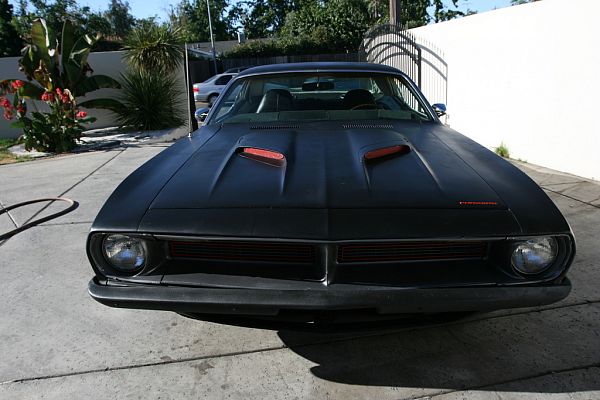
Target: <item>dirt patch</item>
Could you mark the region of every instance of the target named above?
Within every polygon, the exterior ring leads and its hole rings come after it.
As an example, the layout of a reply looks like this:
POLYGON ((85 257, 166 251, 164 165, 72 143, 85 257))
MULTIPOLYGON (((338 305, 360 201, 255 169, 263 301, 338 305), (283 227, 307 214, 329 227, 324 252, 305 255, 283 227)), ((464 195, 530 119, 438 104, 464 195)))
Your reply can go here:
POLYGON ((0 139, 0 165, 26 161, 31 160, 31 157, 25 156, 17 156, 11 153, 8 149, 17 143, 17 139, 0 139))

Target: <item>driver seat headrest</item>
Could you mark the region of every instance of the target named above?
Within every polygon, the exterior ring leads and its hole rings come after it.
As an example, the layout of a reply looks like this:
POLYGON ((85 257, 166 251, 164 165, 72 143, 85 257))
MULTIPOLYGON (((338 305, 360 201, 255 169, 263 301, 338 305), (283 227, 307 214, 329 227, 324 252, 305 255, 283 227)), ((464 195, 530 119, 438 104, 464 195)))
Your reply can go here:
POLYGON ((365 104, 372 105, 376 105, 374 97, 371 92, 365 89, 352 89, 346 93, 343 99, 343 106, 347 109, 351 109, 356 106, 365 104))
POLYGON ((282 89, 271 89, 264 94, 258 107, 256 113, 270 112, 289 111, 293 110, 293 98, 291 94, 288 90, 282 89))

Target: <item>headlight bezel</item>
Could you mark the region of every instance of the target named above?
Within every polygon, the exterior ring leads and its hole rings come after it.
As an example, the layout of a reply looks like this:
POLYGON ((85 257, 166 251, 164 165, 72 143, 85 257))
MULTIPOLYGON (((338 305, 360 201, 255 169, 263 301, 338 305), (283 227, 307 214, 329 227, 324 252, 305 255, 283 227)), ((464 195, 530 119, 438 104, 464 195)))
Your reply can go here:
POLYGON ((121 232, 92 232, 88 237, 87 252, 93 268, 98 276, 108 278, 129 278, 149 274, 160 266, 162 258, 160 255, 163 253, 161 246, 152 235, 148 234, 121 232), (145 250, 145 261, 141 267, 131 271, 122 270, 117 268, 108 261, 104 253, 104 240, 111 235, 122 235, 140 240, 145 250))
POLYGON ((512 251, 510 257, 510 264, 512 269, 518 274, 525 276, 533 276, 542 274, 552 266, 558 257, 558 242, 554 236, 547 235, 545 236, 536 236, 526 239, 528 240, 517 241, 513 242, 511 247, 512 251), (538 270, 526 270, 526 264, 520 267, 515 259, 518 255, 517 253, 519 250, 524 251, 528 246, 531 250, 540 245, 548 245, 550 253, 553 253, 550 259, 539 265, 538 270), (543 243, 545 241, 548 243, 543 243))
POLYGON ((507 237, 507 246, 505 246, 505 272, 518 279, 529 282, 545 282, 563 279, 566 274, 575 254, 575 244, 573 236, 568 234, 540 234, 538 235, 511 237, 507 237), (540 271, 535 273, 523 273, 513 266, 512 260, 515 249, 520 245, 530 240, 543 237, 549 237, 553 238, 556 244, 556 255, 550 264, 540 271))
POLYGON ((147 262, 148 250, 145 239, 129 235, 119 234, 107 234, 102 240, 102 248, 101 250, 104 257, 105 261, 118 271, 128 274, 134 274, 143 269, 147 262), (107 243, 111 240, 115 241, 114 246, 119 242, 130 241, 141 253, 136 255, 136 265, 130 268, 119 265, 113 260, 111 260, 107 247, 111 244, 107 243), (137 257, 141 257, 141 264, 137 266, 137 257))

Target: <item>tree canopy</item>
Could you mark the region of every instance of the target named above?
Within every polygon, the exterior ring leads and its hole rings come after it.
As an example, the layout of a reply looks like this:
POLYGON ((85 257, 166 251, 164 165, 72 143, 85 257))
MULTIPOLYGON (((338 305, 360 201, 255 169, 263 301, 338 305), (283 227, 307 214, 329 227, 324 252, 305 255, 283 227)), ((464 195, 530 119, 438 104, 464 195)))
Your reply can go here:
MULTIPOLYGON (((198 42, 209 41, 210 37, 207 5, 206 0, 183 0, 178 4, 170 9, 169 20, 173 27, 180 29, 183 37, 186 42, 198 42)), ((226 0, 209 0, 210 4, 211 18, 213 33, 215 40, 227 40, 233 38, 235 34, 231 20, 226 12, 229 4, 226 0)))
MULTIPOLYGON (((252 55, 303 54, 312 53, 349 52, 357 50, 367 30, 378 23, 383 23, 389 21, 389 2, 380 0, 301 0, 294 2, 287 0, 247 0, 241 8, 243 17, 238 19, 242 29, 246 32, 249 38, 272 36, 273 40, 266 42, 252 42, 235 48, 227 55, 233 57, 247 57, 252 55)), ((402 25, 409 28, 425 25, 431 22, 439 22, 474 13, 470 10, 462 11, 457 8, 458 0, 451 0, 451 6, 446 6, 442 0, 413 0, 403 2, 400 11, 402 25)))
POLYGON ((13 15, 13 9, 12 5, 8 3, 8 0, 0 0, 0 57, 14 56, 18 56, 22 47, 22 42, 15 27, 12 23, 13 15))
POLYGON ((37 18, 44 18, 49 27, 60 36, 63 22, 68 19, 73 22, 75 27, 82 32, 99 33, 108 39, 121 41, 135 25, 137 21, 131 14, 128 2, 120 0, 110 0, 105 11, 92 11, 88 6, 80 7, 75 0, 18 0, 18 11, 11 21, 19 36, 26 39, 30 33, 32 22, 37 18))
MULTIPOLYGON (((334 37, 339 33, 343 38, 335 41, 347 42, 347 34, 353 35, 353 42, 358 33, 377 23, 389 21, 389 5, 387 0, 244 0, 240 1, 228 0, 209 0, 214 34, 216 40, 234 39, 236 33, 243 31, 248 38, 285 37, 291 39, 291 35, 305 34, 334 37), (314 32, 317 27, 320 32, 314 32)), ((441 0, 407 0, 402 3, 401 15, 403 25, 409 28, 420 26, 433 22, 439 22, 474 13, 469 10, 458 10, 458 0, 451 0, 449 7, 441 0)), ((209 41, 207 9, 205 0, 183 0, 171 7, 169 14, 169 22, 182 30, 187 42, 209 41)))
POLYGON ((281 36, 289 39, 301 37, 306 37, 312 39, 316 42, 327 43, 330 48, 339 52, 356 50, 366 31, 376 22, 369 13, 368 4, 362 0, 331 0, 325 3, 314 0, 295 11, 289 13, 281 30, 281 36))
POLYGON ((296 12, 304 8, 311 8, 313 1, 267 0, 247 0, 236 5, 233 10, 233 15, 237 17, 240 26, 248 36, 253 38, 268 37, 280 31, 285 23, 286 17, 289 13, 296 12))
MULTIPOLYGON (((372 26, 389 20, 389 0, 209 0, 214 40, 234 40, 239 32, 244 32, 248 39, 267 38, 273 39, 266 45, 249 44, 247 50, 261 48, 264 53, 279 53, 286 51, 304 53, 312 51, 327 52, 355 51, 367 30, 372 26)), ((105 11, 93 11, 88 6, 80 7, 76 0, 18 0, 17 11, 13 14, 13 7, 5 0, 0 1, 0 55, 16 55, 23 39, 27 39, 34 19, 41 16, 59 37, 63 20, 71 20, 82 32, 99 33, 105 38, 97 43, 96 49, 111 50, 121 48, 123 42, 135 27, 147 24, 165 26, 180 33, 182 39, 188 43, 210 41, 207 5, 206 0, 182 0, 171 6, 165 22, 161 22, 158 17, 139 19, 133 17, 127 0, 107 0, 105 11)), ((458 0, 405 0, 400 11, 402 24, 408 28, 451 19, 472 13, 458 8, 458 0)), ((511 0, 517 3, 533 0, 511 0)))

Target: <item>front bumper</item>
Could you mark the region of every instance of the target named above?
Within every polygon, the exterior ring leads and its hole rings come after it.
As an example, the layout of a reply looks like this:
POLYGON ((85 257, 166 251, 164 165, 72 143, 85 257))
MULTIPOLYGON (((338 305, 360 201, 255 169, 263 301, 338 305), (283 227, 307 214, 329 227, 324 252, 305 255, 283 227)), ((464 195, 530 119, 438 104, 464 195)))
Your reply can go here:
POLYGON ((554 303, 566 297, 572 288, 567 278, 560 284, 525 286, 504 286, 441 288, 397 288, 339 284, 308 289, 272 289, 184 287, 178 286, 125 284, 127 285, 102 284, 93 278, 89 284, 89 293, 98 302, 113 307, 162 310, 190 313, 269 316, 276 316, 282 311, 295 310, 304 311, 373 310, 379 314, 429 313, 448 312, 487 311, 500 309, 539 306, 554 303))

